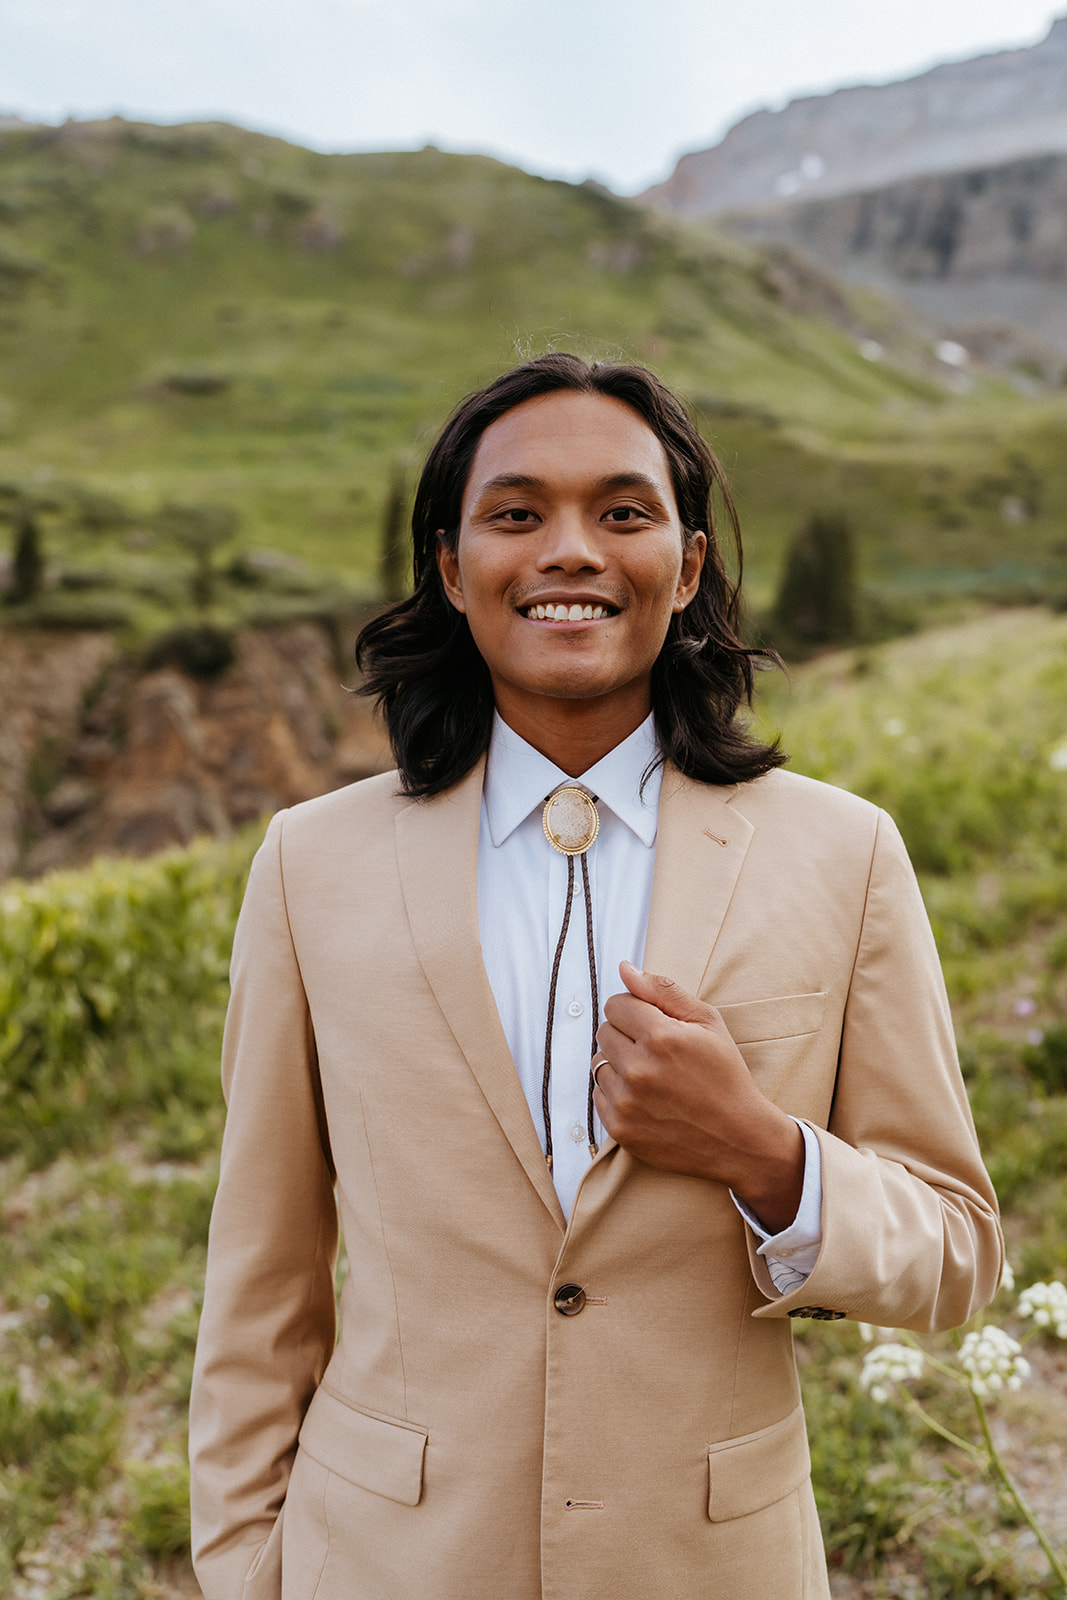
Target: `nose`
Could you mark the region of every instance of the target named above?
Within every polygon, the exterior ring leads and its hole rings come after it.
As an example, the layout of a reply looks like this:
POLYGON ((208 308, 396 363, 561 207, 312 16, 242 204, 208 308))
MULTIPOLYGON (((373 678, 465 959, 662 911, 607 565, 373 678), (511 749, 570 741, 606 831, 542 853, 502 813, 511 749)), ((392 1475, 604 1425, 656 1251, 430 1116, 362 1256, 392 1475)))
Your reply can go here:
POLYGON ((545 524, 539 544, 537 564, 538 570, 543 572, 560 571, 570 573, 603 571, 606 564, 598 527, 588 523, 578 510, 562 510, 545 524))

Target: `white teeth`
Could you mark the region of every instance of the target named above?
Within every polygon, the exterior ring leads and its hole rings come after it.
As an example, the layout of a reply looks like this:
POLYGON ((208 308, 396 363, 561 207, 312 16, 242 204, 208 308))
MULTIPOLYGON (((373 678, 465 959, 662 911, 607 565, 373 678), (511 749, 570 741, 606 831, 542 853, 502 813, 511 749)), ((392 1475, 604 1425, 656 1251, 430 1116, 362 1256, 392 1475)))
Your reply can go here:
POLYGON ((575 603, 569 606, 561 603, 535 604, 527 608, 525 615, 530 619, 540 620, 565 621, 596 620, 603 619, 608 614, 603 606, 587 604, 583 605, 575 603))

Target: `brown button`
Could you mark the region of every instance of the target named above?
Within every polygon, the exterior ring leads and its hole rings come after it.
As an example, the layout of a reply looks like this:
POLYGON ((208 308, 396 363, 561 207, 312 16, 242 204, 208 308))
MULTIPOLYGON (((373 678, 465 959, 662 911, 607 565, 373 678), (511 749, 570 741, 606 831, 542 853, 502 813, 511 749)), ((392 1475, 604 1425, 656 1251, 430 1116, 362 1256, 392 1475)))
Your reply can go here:
POLYGON ((564 1284, 557 1289, 554 1296, 555 1309, 563 1316, 574 1316, 580 1313, 585 1305, 586 1295, 583 1288, 575 1284, 564 1284))

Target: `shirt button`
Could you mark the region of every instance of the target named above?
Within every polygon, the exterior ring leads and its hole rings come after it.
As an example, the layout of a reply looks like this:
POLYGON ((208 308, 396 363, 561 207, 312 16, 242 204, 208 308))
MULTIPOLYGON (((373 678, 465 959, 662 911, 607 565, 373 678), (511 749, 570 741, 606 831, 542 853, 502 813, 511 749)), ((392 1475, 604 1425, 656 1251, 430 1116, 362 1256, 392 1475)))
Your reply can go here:
POLYGON ((569 1015, 575 1019, 583 1015, 584 1008, 581 1002, 576 999, 570 1002, 566 1008, 569 1015))
POLYGON ((584 1142, 587 1138, 587 1129, 576 1122, 570 1126, 569 1133, 572 1141, 578 1144, 584 1142))
POLYGON ((565 1284, 556 1290, 554 1296, 555 1309, 563 1316, 574 1316, 580 1313, 584 1306, 586 1297, 584 1289, 580 1286, 573 1284, 565 1284))

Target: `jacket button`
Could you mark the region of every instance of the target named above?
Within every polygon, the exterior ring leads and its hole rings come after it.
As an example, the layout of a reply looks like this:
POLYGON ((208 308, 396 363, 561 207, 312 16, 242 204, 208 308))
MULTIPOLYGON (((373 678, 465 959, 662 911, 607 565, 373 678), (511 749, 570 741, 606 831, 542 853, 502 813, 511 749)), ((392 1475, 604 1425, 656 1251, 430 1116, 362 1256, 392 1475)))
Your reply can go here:
POLYGON ((563 1316, 575 1316, 581 1312, 585 1304, 586 1296, 584 1289, 576 1284, 566 1284, 561 1286, 555 1291, 554 1300, 555 1309, 563 1316))

